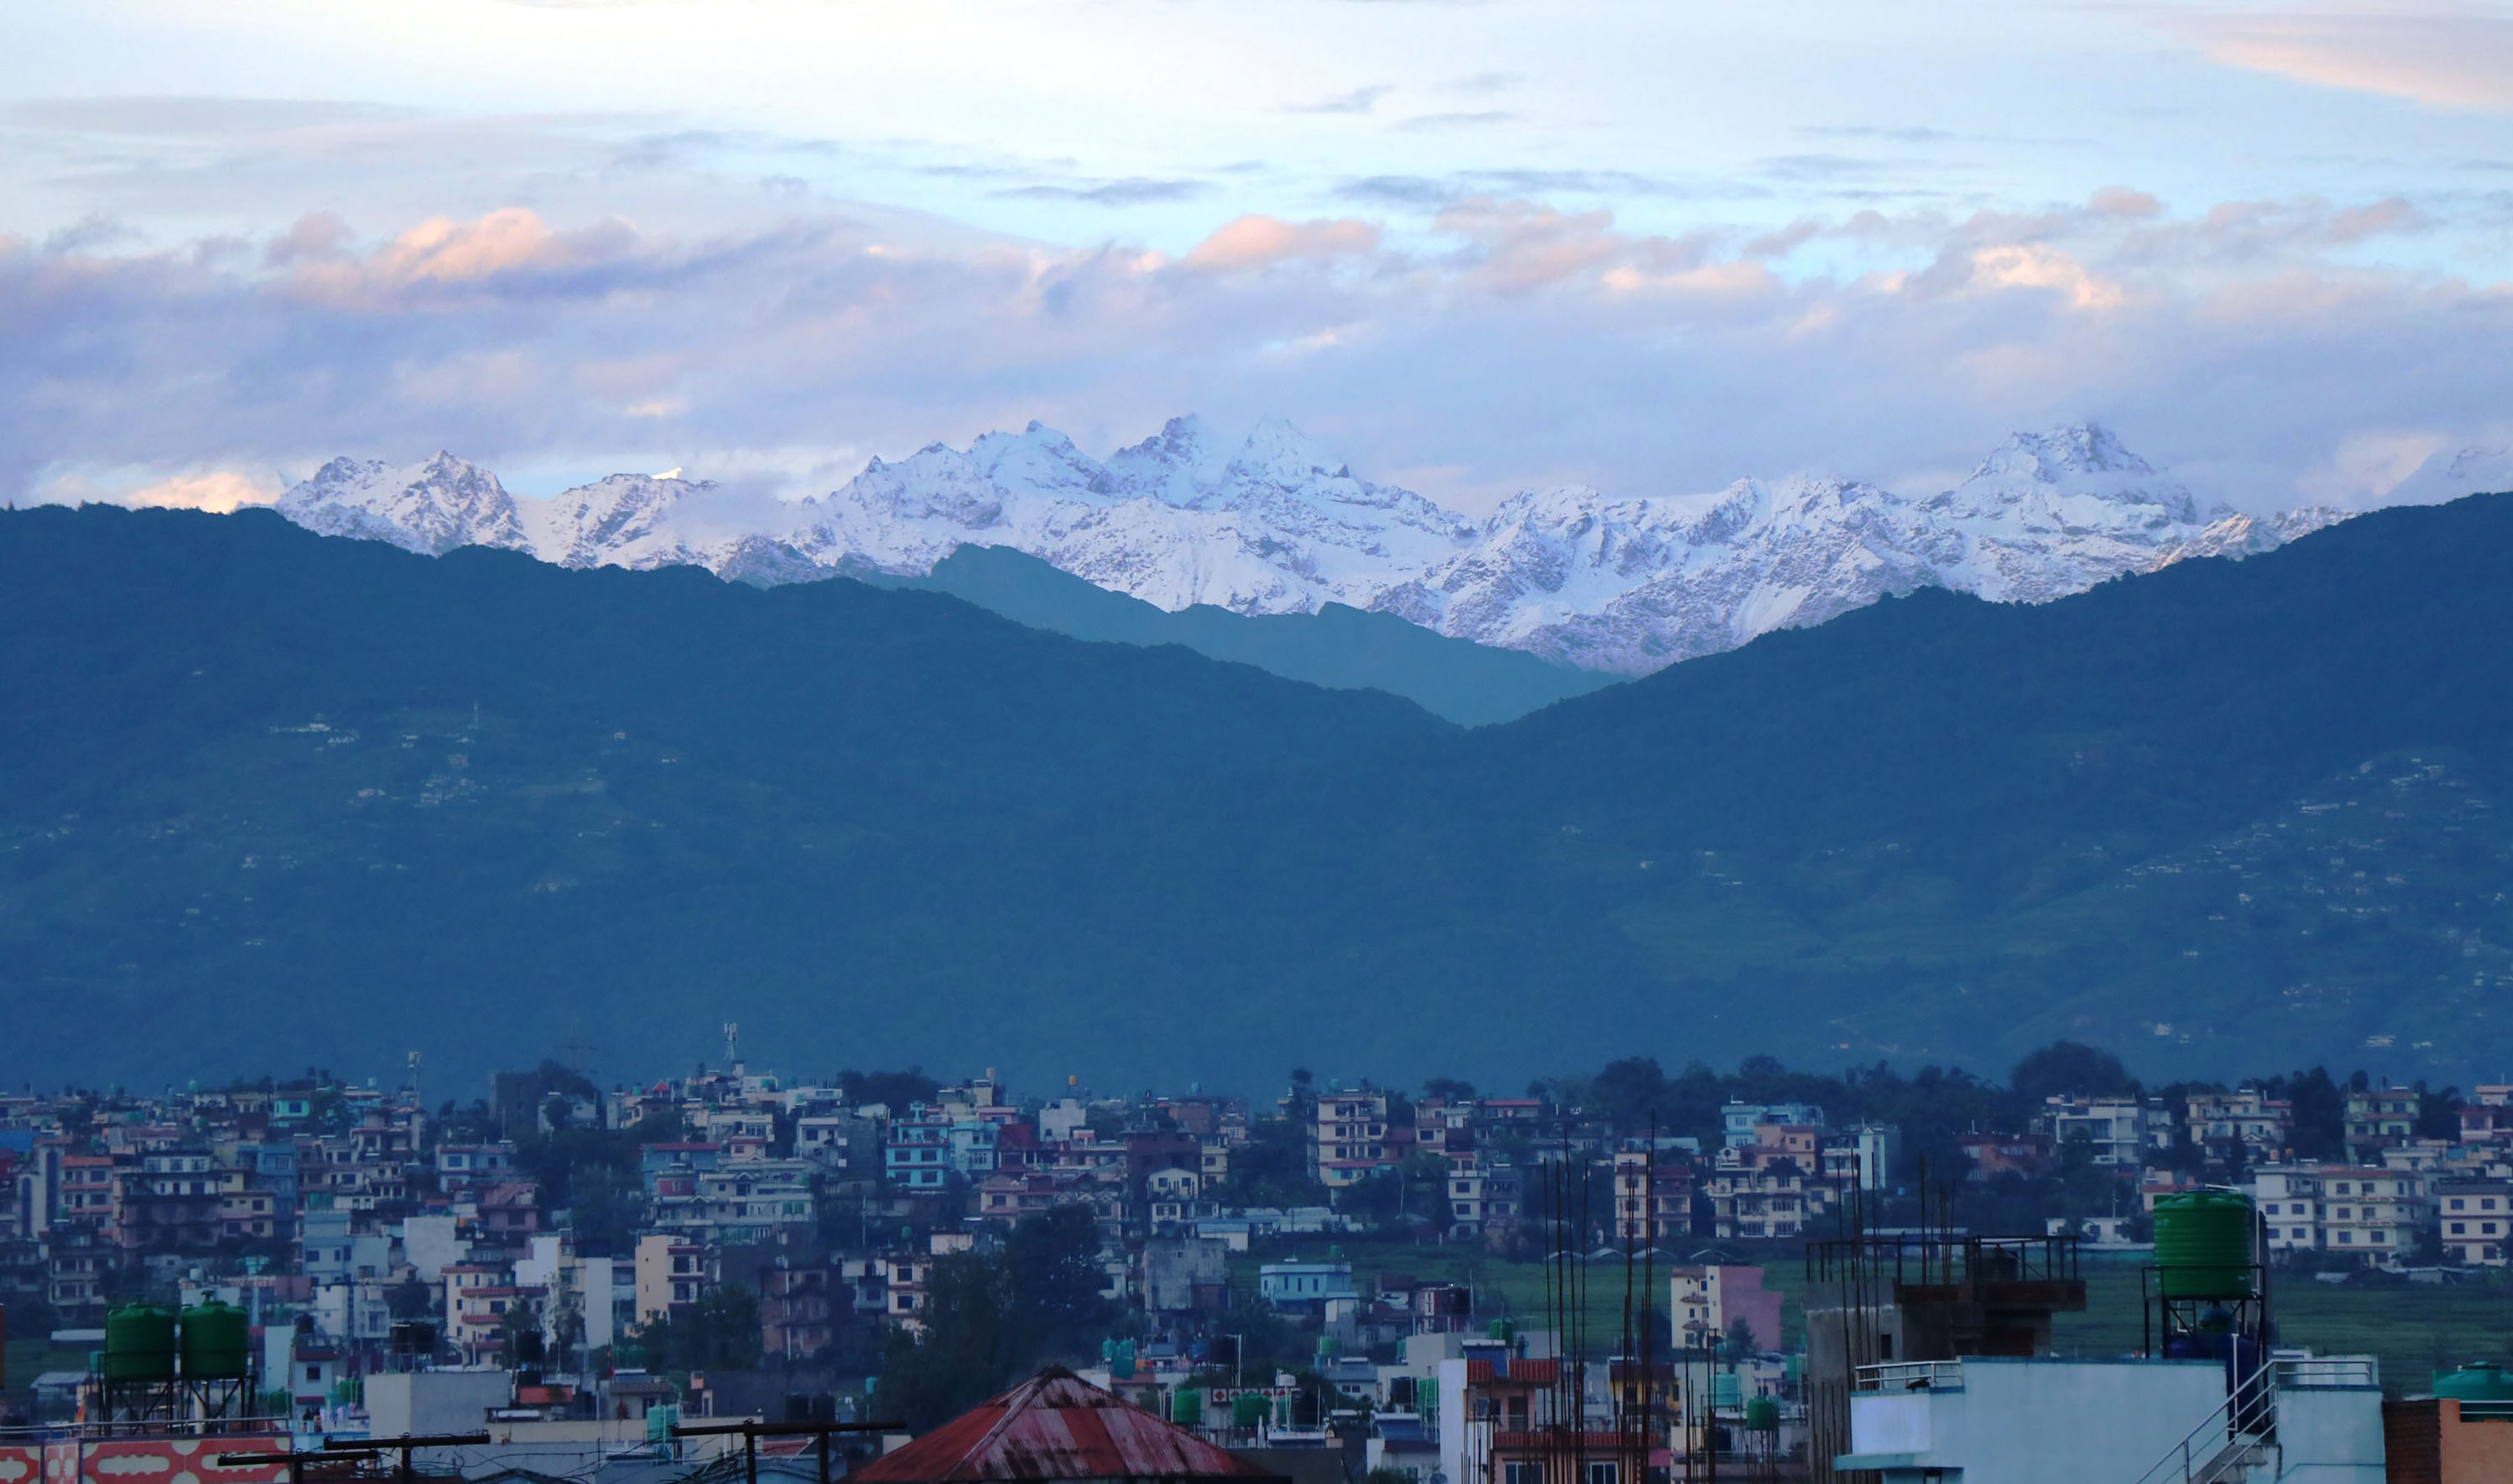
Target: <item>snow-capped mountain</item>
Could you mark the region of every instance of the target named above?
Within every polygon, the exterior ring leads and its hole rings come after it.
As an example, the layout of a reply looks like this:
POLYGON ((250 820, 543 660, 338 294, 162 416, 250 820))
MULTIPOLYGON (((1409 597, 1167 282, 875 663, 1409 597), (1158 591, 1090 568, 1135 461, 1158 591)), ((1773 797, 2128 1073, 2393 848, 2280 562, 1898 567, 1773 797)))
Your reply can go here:
POLYGON ((1250 615, 1311 612, 1330 602, 1396 614, 1439 632, 1593 669, 1640 674, 1782 627, 1816 623, 1888 594, 1935 584, 1999 601, 2041 602, 2186 558, 2254 553, 2344 517, 2317 506, 2263 519, 2209 507, 2093 423, 2012 437, 1952 490, 1914 498, 1861 482, 1799 475, 1689 496, 1612 498, 1578 485, 1520 494, 1479 522, 1401 488, 1370 483, 1285 421, 1269 421, 1234 444, 1188 417, 1100 461, 1043 425, 980 437, 965 452, 936 444, 895 463, 877 459, 839 490, 744 520, 710 483, 620 474, 547 501, 515 501, 490 473, 444 454, 407 468, 339 459, 280 500, 281 513, 320 533, 384 540, 426 553, 470 543, 515 548, 569 567, 699 565, 733 579, 774 582, 860 570, 921 575, 962 544, 1016 547, 1095 583, 1173 610, 1208 603, 1250 615))

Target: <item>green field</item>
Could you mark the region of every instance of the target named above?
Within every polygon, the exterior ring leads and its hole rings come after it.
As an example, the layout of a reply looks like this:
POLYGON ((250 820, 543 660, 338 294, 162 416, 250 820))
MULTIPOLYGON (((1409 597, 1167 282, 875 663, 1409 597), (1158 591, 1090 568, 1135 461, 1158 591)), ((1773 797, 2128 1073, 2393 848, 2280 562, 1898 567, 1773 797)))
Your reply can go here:
MULTIPOLYGON (((2397 1394, 2424 1391, 2432 1372, 2482 1359, 2513 1367, 2513 1275, 2497 1273, 2470 1283, 2363 1288, 2321 1283, 2306 1276, 2280 1273, 2273 1278, 2272 1303, 2282 1344, 2306 1346, 2325 1354, 2371 1354, 2377 1357, 2385 1389, 2397 1394)), ((1365 1289, 1379 1272, 1405 1272, 1422 1281, 1462 1283, 1475 1289, 1478 1315, 1509 1314, 1528 1328, 1546 1326, 1548 1274, 1542 1263, 1515 1262, 1463 1246, 1429 1247, 1347 1239, 1306 1241, 1234 1259, 1233 1278, 1252 1293, 1260 1263, 1292 1257, 1318 1260, 1334 1245, 1354 1263, 1356 1283, 1365 1289)), ((2134 1352, 2140 1343, 2138 1258, 2089 1257, 2084 1263, 2089 1302, 2085 1313, 2057 1316, 2054 1347, 2065 1354, 2114 1356, 2134 1352)), ((1591 1355, 1611 1354, 1622 1334, 1625 1282, 1619 1259, 1589 1263, 1583 1314, 1591 1355)), ((1764 1265, 1766 1286, 1783 1294, 1783 1345, 1802 1344, 1804 1270, 1795 1250, 1775 1247, 1751 1260, 1764 1265)), ((1662 1263, 1656 1273, 1662 1310, 1665 1274, 1662 1263)), ((1637 1271, 1633 1280, 1635 1309, 1643 1304, 1637 1271)))

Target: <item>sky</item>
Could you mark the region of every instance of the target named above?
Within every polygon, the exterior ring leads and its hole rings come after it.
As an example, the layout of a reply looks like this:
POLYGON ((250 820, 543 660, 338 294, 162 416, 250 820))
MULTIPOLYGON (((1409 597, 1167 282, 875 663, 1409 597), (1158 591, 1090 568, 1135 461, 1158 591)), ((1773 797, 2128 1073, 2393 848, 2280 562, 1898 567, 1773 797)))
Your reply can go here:
POLYGON ((619 470, 672 469, 794 497, 834 488, 867 461, 1041 420, 1102 455, 1191 410, 1225 427, 1285 416, 1373 476, 1478 513, 1519 489, 1563 483, 1660 496, 1802 470, 1942 489, 2012 431, 2096 419, 2202 494, 2248 509, 2375 504, 2428 456, 2513 435, 2513 2, 1857 3, 1805 0, 12 0, 0 16, 0 497, 227 506, 266 499, 335 455, 409 460, 444 447, 539 494, 619 470))

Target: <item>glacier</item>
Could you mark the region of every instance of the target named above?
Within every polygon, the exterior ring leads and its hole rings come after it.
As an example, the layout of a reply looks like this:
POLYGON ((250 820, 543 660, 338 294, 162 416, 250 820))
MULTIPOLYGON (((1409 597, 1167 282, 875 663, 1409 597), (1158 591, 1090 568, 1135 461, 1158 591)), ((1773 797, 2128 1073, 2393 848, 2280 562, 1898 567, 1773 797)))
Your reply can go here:
POLYGON ((937 443, 893 462, 876 458, 838 490, 761 511, 707 481, 621 473, 545 500, 514 498, 490 471, 442 452, 414 465, 339 458, 280 497, 278 511, 306 529, 439 554, 467 544, 512 549, 569 568, 699 566, 733 581, 778 582, 853 574, 925 575, 961 545, 1013 547, 1100 586, 1175 611, 1205 603, 1247 615, 1313 613, 1330 603, 1395 615, 1440 633, 1587 669, 1636 675, 1929 585, 2003 602, 2040 603, 2177 561, 2261 552, 2353 513, 2316 505, 2260 517, 2206 505, 2093 421, 2013 435, 1951 490, 1916 497, 1859 481, 1798 474, 1682 496, 1614 497, 1576 484, 1519 493, 1479 521, 1400 487, 1373 483, 1285 421, 1268 421, 1236 442, 1188 416, 1100 461, 1043 424, 980 436, 963 451, 937 443))

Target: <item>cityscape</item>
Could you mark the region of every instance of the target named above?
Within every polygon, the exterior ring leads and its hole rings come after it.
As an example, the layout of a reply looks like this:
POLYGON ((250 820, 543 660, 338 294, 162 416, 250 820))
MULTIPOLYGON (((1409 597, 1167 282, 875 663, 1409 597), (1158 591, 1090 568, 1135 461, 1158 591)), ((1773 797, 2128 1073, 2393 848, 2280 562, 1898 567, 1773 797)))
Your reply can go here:
POLYGON ((2513 0, 0 0, 0 1484, 2513 1484, 2513 0))
MULTIPOLYGON (((685 1456, 670 1426, 744 1417, 797 1424, 747 1467, 821 1465, 790 1448, 817 1422, 925 1432, 1047 1364, 1296 1478, 1356 1459, 1375 1484, 1520 1475, 1572 1446, 1583 1465, 1677 1476, 1805 1477, 1813 1456, 1862 1452, 1853 1395, 1899 1365, 1885 1333, 1918 1338, 1932 1304, 1983 1319, 1941 1289, 2015 1289, 1973 1349, 1921 1358, 1927 1389, 1970 1355, 2029 1358, 2098 1302, 2136 1309, 2134 1350, 2158 1356, 2249 1333, 2306 1402, 2362 1401, 2379 1436, 2382 1367, 2432 1366, 2446 1353, 2388 1336, 2373 1352, 2315 1352, 2305 1316, 2263 1327, 2270 1293, 2296 1288, 2399 1307, 2480 1287, 2499 1313, 2513 1240, 2513 1083, 2442 1090, 2322 1072, 2142 1091, 2107 1054, 2061 1042, 2027 1057, 2002 1085, 1936 1069, 1805 1075, 1761 1058, 1729 1074, 1635 1059, 1495 1097, 1449 1078, 1407 1091, 1294 1073, 1274 1098, 1015 1088, 987 1072, 947 1083, 918 1070, 792 1077, 734 1061, 676 1079, 608 1087, 557 1062, 499 1075, 468 1103, 314 1075, 198 1083, 154 1095, 69 1090, 0 1097, 0 1288, 10 1331, 10 1426, 219 1416, 189 1335, 219 1325, 234 1411, 285 1418, 304 1449, 493 1426, 499 1467, 539 1476, 641 1480, 685 1456), (2175 1273, 2174 1223, 2233 1211, 2230 1285, 2186 1337, 2171 1330, 2195 1311, 2121 1279, 2175 1273), (1847 1304, 1840 1264, 1882 1268, 1884 1295, 1847 1304), (163 1333, 163 1396, 128 1347, 163 1333)), ((2505 1332, 2480 1327, 2443 1369, 2495 1360, 2505 1332)), ((2485 1365, 2435 1393, 2500 1405, 2485 1365)), ((838 1467, 879 1439, 839 1430, 838 1467)))

